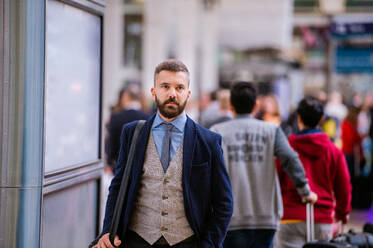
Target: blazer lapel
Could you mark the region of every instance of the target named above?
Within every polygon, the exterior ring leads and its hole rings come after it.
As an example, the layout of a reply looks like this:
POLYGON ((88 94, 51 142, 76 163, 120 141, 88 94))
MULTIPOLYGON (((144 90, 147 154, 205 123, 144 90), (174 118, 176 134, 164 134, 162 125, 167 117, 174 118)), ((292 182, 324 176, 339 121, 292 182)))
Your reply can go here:
POLYGON ((191 173, 191 172, 194 150, 196 139, 196 130, 195 123, 188 117, 187 116, 187 120, 184 133, 183 155, 183 178, 189 184, 191 173))

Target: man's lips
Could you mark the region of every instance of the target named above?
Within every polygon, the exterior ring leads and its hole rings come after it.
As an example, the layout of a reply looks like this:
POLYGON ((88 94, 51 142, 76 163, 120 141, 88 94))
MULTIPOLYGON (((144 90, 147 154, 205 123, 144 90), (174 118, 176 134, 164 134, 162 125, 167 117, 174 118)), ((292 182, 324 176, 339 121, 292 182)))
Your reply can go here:
POLYGON ((176 102, 172 101, 168 102, 166 104, 178 105, 176 102))

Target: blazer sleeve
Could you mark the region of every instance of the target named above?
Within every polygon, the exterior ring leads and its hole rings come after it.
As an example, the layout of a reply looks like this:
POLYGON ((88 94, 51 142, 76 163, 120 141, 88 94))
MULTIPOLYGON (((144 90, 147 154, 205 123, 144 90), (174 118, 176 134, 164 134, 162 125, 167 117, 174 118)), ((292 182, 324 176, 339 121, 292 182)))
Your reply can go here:
POLYGON ((220 134, 212 144, 212 170, 211 175, 212 179, 211 183, 212 207, 212 213, 209 219, 207 229, 201 240, 200 247, 206 248, 209 247, 221 247, 227 231, 229 223, 233 213, 233 200, 231 184, 229 178, 224 161, 222 148, 221 147, 221 137, 220 134))
POLYGON ((127 159, 130 142, 130 137, 132 137, 130 129, 125 125, 122 130, 120 141, 120 146, 119 155, 116 167, 114 176, 112 180, 109 188, 109 192, 106 204, 104 221, 103 225, 103 229, 101 235, 109 232, 112 220, 114 210, 123 175, 127 159))

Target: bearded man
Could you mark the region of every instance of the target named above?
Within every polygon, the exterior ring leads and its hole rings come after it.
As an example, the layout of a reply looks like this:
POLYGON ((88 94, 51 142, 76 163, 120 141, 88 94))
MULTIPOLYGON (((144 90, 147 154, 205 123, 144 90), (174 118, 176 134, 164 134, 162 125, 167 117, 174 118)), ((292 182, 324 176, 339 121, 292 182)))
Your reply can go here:
POLYGON ((131 248, 164 247, 186 248, 209 247, 221 247, 233 212, 233 203, 231 186, 224 162, 221 146, 221 136, 198 125, 186 115, 184 110, 191 93, 189 89, 189 72, 187 68, 182 62, 175 60, 167 60, 156 67, 154 75, 154 87, 151 92, 157 106, 157 113, 148 119, 141 131, 138 138, 129 181, 129 185, 121 216, 119 232, 112 245, 109 240, 109 229, 112 221, 113 211, 118 194, 132 138, 137 122, 133 122, 124 126, 122 131, 120 151, 115 174, 110 186, 105 215, 102 236, 95 247, 102 248, 118 246, 131 248))

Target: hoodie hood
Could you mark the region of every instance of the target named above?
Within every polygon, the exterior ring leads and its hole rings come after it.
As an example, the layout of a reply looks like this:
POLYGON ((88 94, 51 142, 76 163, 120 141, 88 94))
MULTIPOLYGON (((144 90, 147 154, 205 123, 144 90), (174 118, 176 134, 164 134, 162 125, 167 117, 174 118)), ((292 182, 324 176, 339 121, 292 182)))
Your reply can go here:
POLYGON ((289 142, 292 147, 297 147, 297 152, 301 155, 309 157, 317 157, 325 153, 330 145, 331 142, 329 138, 325 133, 321 132, 317 133, 307 134, 296 135, 292 134, 289 138, 289 142))

